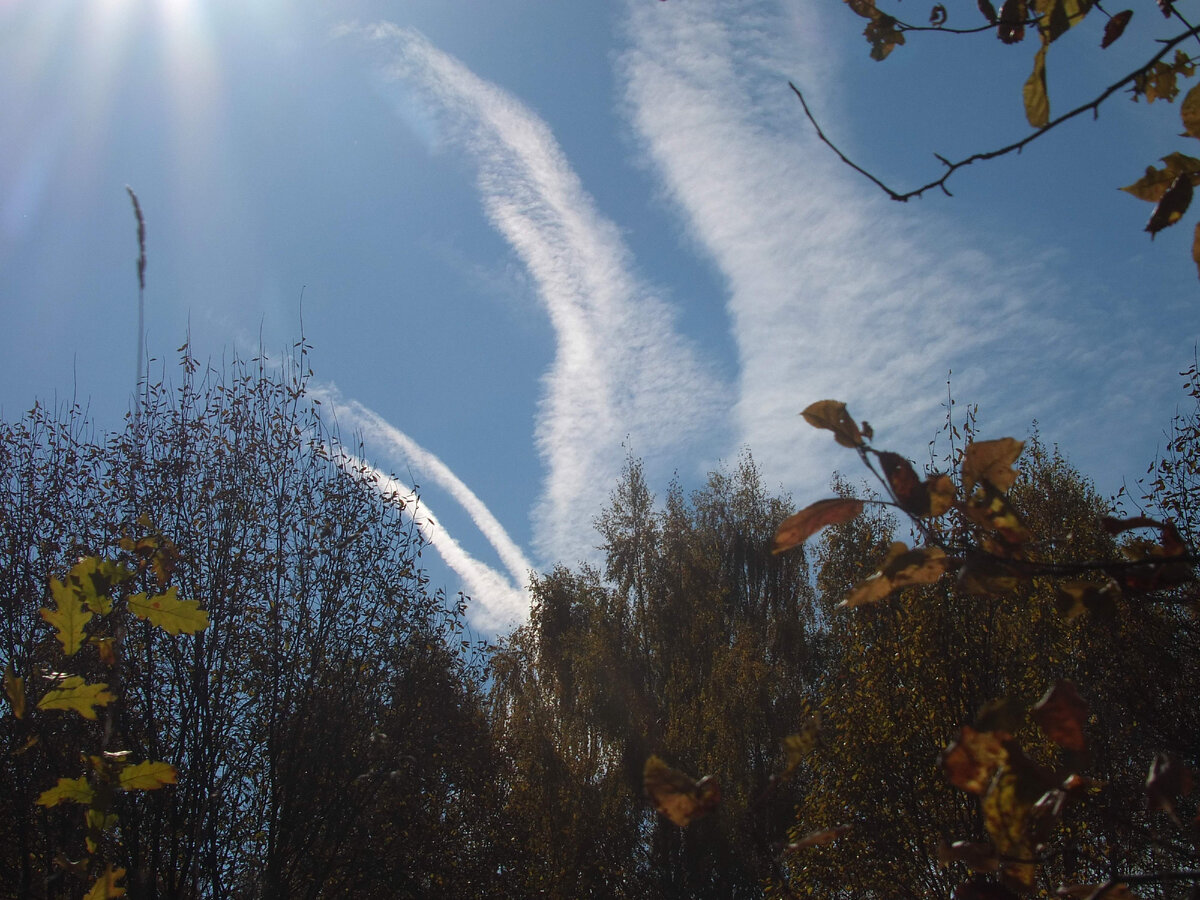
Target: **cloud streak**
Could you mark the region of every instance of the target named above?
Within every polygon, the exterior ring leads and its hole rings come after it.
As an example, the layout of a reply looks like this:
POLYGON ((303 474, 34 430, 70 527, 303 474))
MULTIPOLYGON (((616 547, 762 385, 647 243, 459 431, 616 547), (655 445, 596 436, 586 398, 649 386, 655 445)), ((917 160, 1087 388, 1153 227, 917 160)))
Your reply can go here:
POLYGON ((627 4, 629 48, 620 61, 626 107, 634 131, 688 229, 724 273, 729 285, 728 307, 739 356, 736 440, 750 444, 768 477, 809 490, 822 489, 831 469, 844 463, 824 436, 801 427, 795 414, 809 402, 831 396, 847 401, 858 416, 867 416, 888 441, 919 449, 940 426, 947 371, 953 368, 955 392, 985 403, 997 397, 996 388, 1037 391, 1030 357, 1054 355, 1054 339, 1065 327, 1038 308, 1046 290, 1012 273, 1035 267, 976 251, 925 209, 918 238, 907 210, 877 195, 818 144, 787 86, 788 79, 828 85, 835 67, 811 38, 815 3, 802 7, 810 22, 804 33, 793 25, 798 5, 741 0, 697 0, 684 4, 627 4))
POLYGON ((629 254, 615 225, 599 214, 546 124, 507 92, 483 80, 414 30, 379 24, 357 32, 389 48, 385 76, 413 91, 450 143, 474 161, 483 208, 494 228, 504 237, 528 271, 555 332, 557 356, 545 376, 534 438, 547 472, 543 492, 533 511, 535 549, 543 559, 571 562, 595 557, 591 517, 603 508, 623 463, 625 437, 651 467, 660 459, 677 460, 685 449, 722 428, 729 394, 676 329, 673 311, 655 291, 632 275, 629 254))

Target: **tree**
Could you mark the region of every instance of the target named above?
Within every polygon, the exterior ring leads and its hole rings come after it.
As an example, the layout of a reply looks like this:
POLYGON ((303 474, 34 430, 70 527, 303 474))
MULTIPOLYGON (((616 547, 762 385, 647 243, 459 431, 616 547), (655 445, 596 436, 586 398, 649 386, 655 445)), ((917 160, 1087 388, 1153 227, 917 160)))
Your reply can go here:
POLYGON ((775 863, 770 843, 783 834, 800 792, 792 782, 767 790, 783 759, 782 740, 804 722, 821 649, 804 557, 772 557, 769 538, 787 503, 767 495, 748 453, 732 472, 713 472, 704 488, 687 497, 676 483, 658 509, 637 461, 631 461, 607 511, 596 521, 605 549, 605 572, 555 570, 535 580, 531 622, 504 641, 493 659, 493 716, 513 765, 509 794, 513 818, 528 827, 530 893, 536 889, 554 896, 758 896, 775 863), (720 780, 724 815, 705 818, 682 831, 649 808, 643 794, 643 769, 650 753, 720 780))
POLYGON ((821 401, 804 412, 810 424, 831 430, 879 479, 888 500, 841 496, 813 504, 780 525, 776 550, 802 542, 824 526, 822 586, 837 591, 855 619, 833 629, 843 651, 825 691, 835 740, 817 757, 815 788, 801 816, 853 815, 855 828, 833 849, 791 858, 792 891, 874 896, 1009 897, 1061 885, 1070 896, 1107 896, 1121 884, 1169 885, 1197 879, 1195 846, 1180 832, 1176 804, 1189 785, 1180 761, 1161 752, 1166 747, 1195 760, 1194 731, 1174 727, 1173 691, 1146 691, 1146 685, 1192 684, 1195 667, 1174 639, 1179 585, 1189 586, 1194 563, 1171 526, 1143 516, 1125 520, 1103 517, 1103 504, 1059 456, 1032 440, 1021 475, 1013 467, 1024 446, 1015 440, 976 441, 969 421, 955 479, 934 473, 921 480, 907 459, 872 447, 870 427, 857 425, 839 402, 821 401), (887 518, 862 519, 862 510, 884 506, 904 513, 924 546, 913 550, 892 541, 887 518), (889 545, 875 573, 864 578, 848 565, 865 547, 889 545), (1000 883, 962 879, 961 867, 999 875, 1000 883), (1157 531, 1160 540, 1112 538, 1144 527, 1157 531), (1130 763, 1154 759, 1146 787, 1130 763), (954 870, 948 876, 929 864, 933 856, 954 870))
MULTIPOLYGON (((79 553, 94 554, 162 532, 179 548, 173 576, 181 595, 202 601, 212 625, 187 643, 136 622, 122 635, 124 703, 114 731, 135 757, 168 761, 180 774, 178 786, 121 800, 122 865, 136 896, 163 896, 490 895, 503 879, 495 845, 498 821, 497 763, 481 704, 478 667, 464 651, 463 606, 430 592, 416 563, 420 544, 404 514, 404 499, 388 493, 322 421, 319 405, 307 396, 307 346, 302 342, 278 370, 264 358, 234 362, 227 373, 203 371, 183 347, 181 385, 149 385, 141 407, 120 433, 97 439, 76 407, 56 413, 39 406, 0 431, 0 664, 34 682, 51 670, 52 636, 41 616, 50 574, 64 572, 79 553)), ((73 826, 55 810, 37 811, 32 801, 69 767, 81 739, 71 723, 26 748, 18 719, 0 717, 0 774, 4 811, 0 819, 0 894, 61 897, 72 892, 55 857, 71 851, 73 826)))
MULTIPOLYGON (((1092 99, 1052 118, 1047 81, 1049 50, 1056 41, 1082 24, 1093 8, 1106 19, 1096 42, 1102 51, 1121 38, 1135 11, 1128 9, 1111 15, 1093 0, 1005 0, 998 14, 990 0, 978 0, 978 10, 984 24, 967 25, 941 3, 932 6, 928 25, 914 25, 878 7, 876 0, 846 0, 852 11, 868 21, 864 31, 873 60, 884 61, 915 32, 962 36, 992 33, 1005 45, 1020 45, 1028 35, 1037 34, 1038 42, 1030 75, 1022 87, 1022 98, 1031 133, 1004 146, 953 160, 937 155, 944 168, 942 175, 913 190, 896 191, 846 156, 823 131, 814 118, 801 90, 791 85, 816 133, 845 163, 870 180, 894 200, 904 202, 936 188, 949 195, 948 181, 960 168, 1016 152, 1063 124, 1088 112, 1098 116, 1102 103, 1127 88, 1135 99, 1174 101, 1180 92, 1179 79, 1195 76, 1195 63, 1183 47, 1200 36, 1200 26, 1192 26, 1171 0, 1158 0, 1158 8, 1171 24, 1166 35, 1147 49, 1145 61, 1096 93, 1092 99)), ((1123 189, 1135 197, 1156 204, 1145 229, 1153 237, 1157 232, 1180 221, 1190 205, 1194 186, 1200 182, 1200 160, 1176 151, 1162 157, 1163 168, 1148 166, 1143 177, 1123 189)), ((1179 107, 1185 137, 1200 138, 1200 86, 1192 87, 1179 107)), ((1193 257, 1200 268, 1200 227, 1198 223, 1193 244, 1193 257)))

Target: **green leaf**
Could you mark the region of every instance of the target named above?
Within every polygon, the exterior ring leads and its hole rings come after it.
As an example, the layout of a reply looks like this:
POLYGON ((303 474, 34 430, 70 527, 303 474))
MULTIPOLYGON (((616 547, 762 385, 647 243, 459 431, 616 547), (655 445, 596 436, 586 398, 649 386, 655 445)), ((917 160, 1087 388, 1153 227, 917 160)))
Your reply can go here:
POLYGON ((86 719, 94 721, 97 717, 95 707, 107 705, 116 697, 107 691, 108 685, 104 683, 88 684, 80 676, 69 676, 61 682, 59 687, 46 693, 37 704, 38 708, 44 710, 74 710, 86 719))
POLYGON ((1035 57, 1033 71, 1025 83, 1023 90, 1024 107, 1029 124, 1034 128, 1043 128, 1049 123, 1050 111, 1046 80, 1046 54, 1049 44, 1044 42, 1035 57))
POLYGON ((94 615, 84 609, 84 604, 75 590, 52 578, 50 583, 51 591, 56 603, 56 610, 42 608, 39 613, 57 632, 56 636, 62 645, 64 655, 71 656, 77 652, 84 642, 84 628, 94 615))
POLYGON ((41 793, 36 801, 37 805, 52 807, 65 802, 74 802, 89 805, 94 797, 94 790, 85 777, 80 777, 75 779, 59 778, 56 786, 41 793))
POLYGON ((193 600, 180 600, 177 595, 177 587, 173 586, 165 593, 148 597, 144 592, 129 597, 127 602, 130 610, 138 618, 147 620, 172 635, 184 633, 191 634, 204 630, 209 624, 209 619, 206 611, 199 609, 198 602, 193 600))
POLYGON ((777 529, 772 547, 772 553, 778 554, 801 544, 823 527, 848 521, 860 514, 863 508, 863 501, 852 498, 832 498, 818 501, 786 519, 777 529))
POLYGON ((10 661, 6 666, 3 681, 13 714, 18 719, 23 719, 26 711, 26 698, 23 678, 16 676, 10 661))

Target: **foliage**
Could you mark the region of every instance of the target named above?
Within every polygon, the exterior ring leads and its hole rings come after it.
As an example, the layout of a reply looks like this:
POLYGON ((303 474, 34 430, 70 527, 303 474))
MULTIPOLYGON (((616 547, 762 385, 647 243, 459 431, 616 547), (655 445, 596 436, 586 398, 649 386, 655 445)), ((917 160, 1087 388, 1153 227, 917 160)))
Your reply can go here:
MULTIPOLYGON (((1173 692, 1146 691, 1146 684, 1193 683, 1192 646, 1178 647, 1180 599, 1189 598, 1193 562, 1172 525, 1142 516, 1120 521, 1102 516, 1102 504, 1060 458, 1032 441, 1024 473, 1013 468, 1025 446, 1011 439, 977 441, 969 419, 965 446, 952 453, 953 487, 937 472, 920 480, 907 460, 872 446, 869 426, 855 426, 840 404, 823 400, 804 417, 855 449, 888 498, 853 498, 842 484, 838 509, 898 510, 925 544, 912 551, 891 541, 895 523, 886 515, 837 516, 819 550, 823 602, 862 606, 851 619, 832 619, 833 646, 841 648, 823 686, 822 712, 832 736, 814 761, 814 789, 802 807, 795 835, 834 816, 853 815, 853 830, 830 851, 789 860, 789 882, 775 886, 782 893, 822 896, 1011 896, 1057 888, 1062 896, 1106 896, 1135 884, 1166 885, 1195 880, 1196 849, 1175 810, 1185 776, 1162 776, 1170 800, 1159 802, 1156 771, 1185 771, 1156 740, 1195 760, 1197 749, 1190 716, 1171 709, 1173 692), (1156 763, 1144 790, 1129 764, 1139 759, 1156 763), (871 547, 884 561, 866 578, 859 562, 871 547), (1150 528, 1155 538, 1128 538, 1126 533, 1150 528), (933 494, 951 498, 946 504, 930 504, 933 494)), ((794 527, 807 509, 780 526, 777 553, 808 536, 794 527)))
MULTIPOLYGON (((1032 133, 1005 146, 952 161, 938 155, 945 168, 942 176, 914 190, 898 193, 845 156, 817 125, 800 89, 792 86, 818 135, 847 165, 864 175, 895 200, 906 201, 936 187, 948 195, 947 181, 957 170, 970 164, 1016 152, 1056 127, 1084 113, 1098 114, 1100 105, 1120 90, 1128 90, 1136 100, 1173 102, 1180 93, 1180 80, 1195 77, 1195 60, 1179 46, 1200 34, 1200 27, 1191 25, 1171 0, 1158 0, 1158 7, 1174 28, 1166 37, 1156 40, 1144 63, 1098 92, 1093 99, 1052 118, 1047 72, 1050 47, 1083 23, 1093 9, 1106 19, 1093 39, 1102 51, 1121 39, 1135 13, 1131 8, 1110 15, 1096 0, 1005 0, 998 13, 990 0, 978 0, 978 13, 983 22, 961 8, 950 11, 941 2, 932 7, 927 25, 912 24, 877 7, 876 0, 845 0, 855 14, 868 20, 864 34, 870 46, 870 56, 878 62, 888 58, 896 47, 907 44, 906 34, 926 32, 964 36, 994 33, 1003 44, 1017 46, 1033 33, 1038 39, 1031 72, 1021 88, 1023 107, 1032 133), (976 24, 964 24, 959 17, 970 14, 976 24)), ((1143 177, 1123 190, 1155 205, 1145 229, 1151 236, 1181 220, 1190 205, 1194 186, 1200 179, 1200 162, 1177 151, 1164 158, 1165 168, 1148 167, 1143 177)), ((1184 137, 1200 138, 1200 84, 1190 88, 1180 106, 1184 137)), ((1200 268, 1200 223, 1193 241, 1193 258, 1200 268)))
POLYGON ((75 857, 87 831, 70 809, 109 796, 119 823, 95 816, 93 826, 120 838, 110 846, 111 880, 136 896, 483 896, 502 892, 499 766, 479 695, 479 662, 472 657, 461 605, 429 591, 418 567, 420 547, 400 497, 387 493, 323 423, 319 405, 307 396, 307 346, 301 343, 279 369, 263 358, 235 363, 224 373, 203 371, 183 347, 179 386, 147 385, 143 406, 120 433, 96 438, 78 408, 55 414, 38 405, 18 421, 0 425, 0 657, 9 714, 0 718, 0 896, 79 896, 64 862, 75 857), (82 781, 78 757, 99 727, 119 761, 90 749, 82 781), (160 760, 179 776, 164 790, 142 791, 167 771, 138 766, 160 760), (149 521, 174 536, 178 553, 165 554, 149 521))

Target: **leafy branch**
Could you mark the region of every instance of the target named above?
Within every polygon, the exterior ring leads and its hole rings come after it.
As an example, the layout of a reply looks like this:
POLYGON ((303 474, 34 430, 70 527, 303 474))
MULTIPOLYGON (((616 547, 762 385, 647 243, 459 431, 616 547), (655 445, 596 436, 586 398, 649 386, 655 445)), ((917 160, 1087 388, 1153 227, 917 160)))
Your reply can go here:
POLYGON ((893 200, 903 202, 920 197, 928 191, 938 188, 947 196, 953 196, 946 185, 951 176, 960 169, 978 162, 994 159, 1021 150, 1053 129, 1090 110, 1097 118, 1100 106, 1115 93, 1133 84, 1166 56, 1169 51, 1187 39, 1200 34, 1200 26, 1196 26, 1165 42, 1162 49, 1141 66, 1108 87, 1093 99, 1051 120, 1022 139, 989 151, 977 152, 953 162, 940 154, 933 154, 946 168, 941 176, 917 188, 904 192, 894 190, 870 172, 847 157, 827 136, 814 117, 800 89, 790 81, 789 85, 798 98, 806 115, 820 139, 847 165, 874 183, 893 200))

